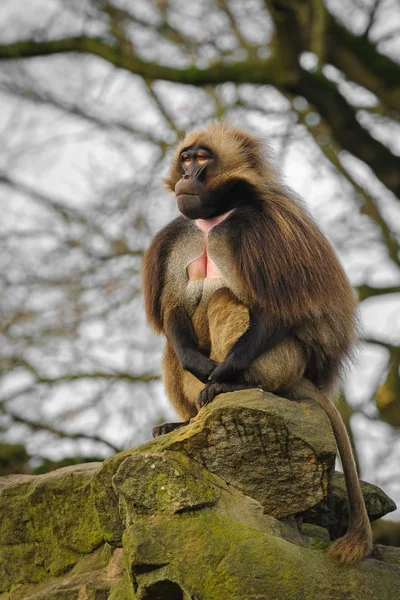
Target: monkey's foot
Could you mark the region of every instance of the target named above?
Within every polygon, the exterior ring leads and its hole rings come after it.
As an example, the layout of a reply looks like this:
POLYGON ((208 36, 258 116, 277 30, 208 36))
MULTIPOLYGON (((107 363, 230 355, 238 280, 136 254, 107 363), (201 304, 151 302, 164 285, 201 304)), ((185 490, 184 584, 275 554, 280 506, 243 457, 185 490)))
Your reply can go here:
POLYGON ((232 383, 212 383, 206 386, 201 392, 197 401, 198 408, 201 408, 211 402, 218 395, 223 393, 241 390, 245 389, 254 388, 256 385, 245 382, 234 382, 232 383))
POLYGON ((164 434, 168 433, 188 424, 189 420, 184 422, 165 423, 159 426, 153 428, 152 433, 154 438, 164 434))

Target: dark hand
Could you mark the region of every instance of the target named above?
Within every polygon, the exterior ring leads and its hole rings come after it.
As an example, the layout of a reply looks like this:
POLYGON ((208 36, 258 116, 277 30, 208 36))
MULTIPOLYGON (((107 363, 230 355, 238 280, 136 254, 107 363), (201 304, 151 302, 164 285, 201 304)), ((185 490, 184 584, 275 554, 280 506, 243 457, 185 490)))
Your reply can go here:
POLYGON ((212 401, 218 395, 224 393, 247 389, 254 387, 254 383, 242 382, 224 383, 211 383, 206 386, 201 392, 197 401, 198 408, 201 408, 212 401))
POLYGON ((218 365, 217 362, 205 356, 198 351, 192 350, 188 350, 185 354, 182 361, 182 367, 191 373, 196 377, 203 383, 208 383, 210 376, 218 365))
POLYGON ((220 384, 216 383, 211 383, 204 388, 201 392, 198 399, 197 403, 199 408, 201 408, 209 403, 214 399, 216 395, 224 392, 223 388, 220 384))
POLYGON ((245 367, 241 365, 239 361, 235 359, 234 355, 228 355, 224 361, 215 368, 211 374, 209 380, 210 382, 217 383, 230 382, 237 381, 241 375, 245 367))

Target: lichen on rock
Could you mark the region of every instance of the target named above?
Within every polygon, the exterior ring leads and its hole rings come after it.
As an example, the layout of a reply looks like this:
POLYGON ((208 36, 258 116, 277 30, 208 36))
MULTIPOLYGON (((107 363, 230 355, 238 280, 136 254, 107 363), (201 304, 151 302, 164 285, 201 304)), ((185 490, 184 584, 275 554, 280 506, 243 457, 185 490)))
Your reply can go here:
MULTIPOLYGON (((293 402, 256 390, 220 395, 187 426, 142 445, 111 457, 104 462, 69 467, 41 476, 10 476, 0 479, 0 600, 198 600, 259 598, 321 600, 343 597, 352 600, 393 600, 400 587, 400 550, 382 546, 379 560, 369 558, 352 567, 339 567, 327 554, 329 529, 332 537, 346 527, 345 492, 338 475, 333 476, 335 453, 334 438, 325 414, 312 402, 293 402)), ((372 519, 393 509, 393 503, 378 488, 365 488, 372 519)))

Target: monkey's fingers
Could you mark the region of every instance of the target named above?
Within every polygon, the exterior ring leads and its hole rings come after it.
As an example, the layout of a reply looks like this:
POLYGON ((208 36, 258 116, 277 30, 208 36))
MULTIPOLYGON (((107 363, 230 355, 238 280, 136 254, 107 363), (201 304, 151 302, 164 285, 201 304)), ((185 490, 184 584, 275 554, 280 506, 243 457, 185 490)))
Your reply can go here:
POLYGON ((211 374, 209 378, 210 382, 220 383, 229 382, 234 382, 238 380, 241 376, 243 371, 243 365, 239 364, 239 362, 234 355, 228 355, 223 362, 216 367, 211 374))
POLYGON ((198 379, 204 383, 207 383, 209 378, 211 374, 219 364, 217 362, 205 356, 198 351, 190 351, 186 352, 182 358, 182 367, 194 375, 198 379))
POLYGON ((176 429, 186 425, 190 422, 188 420, 184 422, 165 423, 159 426, 153 428, 152 433, 154 438, 159 436, 170 432, 175 430, 176 429))
POLYGON ((199 408, 201 408, 211 402, 215 397, 217 395, 223 392, 222 385, 217 383, 211 383, 204 388, 201 392, 198 399, 197 403, 199 408))
POLYGON ((211 383, 204 388, 201 392, 198 399, 197 403, 199 408, 201 408, 212 401, 217 395, 224 393, 246 389, 253 388, 256 386, 252 383, 242 382, 235 382, 231 383, 227 382, 228 383, 211 383))

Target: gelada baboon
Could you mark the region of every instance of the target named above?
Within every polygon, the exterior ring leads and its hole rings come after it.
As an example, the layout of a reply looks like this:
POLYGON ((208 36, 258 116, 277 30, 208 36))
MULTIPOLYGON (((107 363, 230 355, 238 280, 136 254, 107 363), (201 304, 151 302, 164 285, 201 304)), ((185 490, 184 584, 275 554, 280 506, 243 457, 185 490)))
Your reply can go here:
POLYGON ((268 159, 261 140, 240 129, 219 122, 204 130, 189 133, 178 147, 166 183, 169 189, 175 193, 181 216, 173 220, 155 236, 144 258, 144 293, 148 321, 157 332, 165 335, 164 377, 167 394, 183 422, 165 424, 152 431, 156 437, 190 421, 200 409, 219 393, 251 387, 258 387, 291 399, 312 398, 324 409, 330 418, 343 464, 350 510, 350 524, 346 535, 332 544, 330 552, 342 563, 353 563, 369 554, 372 548, 371 531, 346 430, 334 404, 339 376, 355 338, 355 296, 347 278, 331 246, 294 195, 282 185, 268 159))

